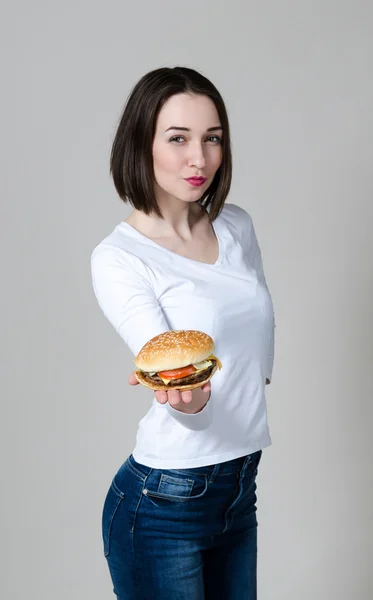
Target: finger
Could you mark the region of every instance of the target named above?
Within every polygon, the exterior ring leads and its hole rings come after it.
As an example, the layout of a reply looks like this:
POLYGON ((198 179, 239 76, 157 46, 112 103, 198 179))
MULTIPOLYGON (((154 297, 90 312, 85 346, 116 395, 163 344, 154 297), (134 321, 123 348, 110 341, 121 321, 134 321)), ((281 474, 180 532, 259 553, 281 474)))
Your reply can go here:
POLYGON ((139 384, 139 383, 135 375, 135 372, 132 372, 129 377, 128 379, 128 383, 131 385, 135 385, 139 384))
POLYGON ((207 393, 211 391, 211 385, 210 381, 208 382, 201 387, 202 391, 207 393))
POLYGON ((191 402, 193 398, 192 391, 193 390, 186 390, 188 391, 183 391, 181 394, 181 401, 187 404, 191 402))
POLYGON ((168 397, 168 401, 170 405, 174 407, 178 405, 180 403, 181 399, 181 395, 179 391, 174 389, 167 392, 168 397))
POLYGON ((157 400, 160 404, 166 404, 168 400, 167 392, 162 390, 157 390, 159 391, 155 391, 155 396, 157 400))

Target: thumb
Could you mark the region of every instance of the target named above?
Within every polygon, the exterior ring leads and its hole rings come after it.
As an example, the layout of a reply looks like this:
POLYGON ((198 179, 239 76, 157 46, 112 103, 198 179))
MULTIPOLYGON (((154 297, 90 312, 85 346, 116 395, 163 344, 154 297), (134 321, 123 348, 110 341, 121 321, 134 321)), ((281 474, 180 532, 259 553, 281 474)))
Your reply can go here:
POLYGON ((135 375, 135 372, 132 372, 129 377, 128 379, 128 383, 131 385, 138 385, 139 383, 135 375))

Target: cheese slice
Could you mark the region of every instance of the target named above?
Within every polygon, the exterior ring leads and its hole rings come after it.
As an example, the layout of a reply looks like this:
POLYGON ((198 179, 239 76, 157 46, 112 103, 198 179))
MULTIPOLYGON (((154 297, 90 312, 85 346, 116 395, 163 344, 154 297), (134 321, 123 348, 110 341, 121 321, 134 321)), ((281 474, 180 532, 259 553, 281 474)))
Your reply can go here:
POLYGON ((192 366, 196 369, 196 373, 197 372, 207 368, 212 365, 212 363, 211 361, 206 359, 207 360, 202 361, 198 363, 194 363, 192 366))
POLYGON ((208 356, 206 360, 212 359, 216 360, 217 364, 219 370, 222 369, 222 364, 221 362, 215 355, 211 354, 212 355, 208 356))
POLYGON ((194 363, 193 365, 197 370, 198 371, 205 369, 212 365, 212 360, 215 360, 219 369, 223 368, 222 367, 222 363, 221 362, 215 355, 211 354, 205 360, 198 363, 194 363))
POLYGON ((172 379, 167 379, 163 377, 162 378, 159 374, 160 379, 162 380, 165 385, 168 385, 172 379))

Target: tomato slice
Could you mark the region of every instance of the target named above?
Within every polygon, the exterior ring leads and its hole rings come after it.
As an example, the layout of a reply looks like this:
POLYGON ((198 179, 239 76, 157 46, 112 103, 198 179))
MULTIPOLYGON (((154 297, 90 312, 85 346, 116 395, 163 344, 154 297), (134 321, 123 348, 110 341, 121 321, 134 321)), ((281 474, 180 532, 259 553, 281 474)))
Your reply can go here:
POLYGON ((158 375, 165 378, 170 379, 176 379, 184 377, 192 374, 196 372, 198 370, 192 365, 190 365, 185 367, 177 369, 166 371, 159 372, 158 375))

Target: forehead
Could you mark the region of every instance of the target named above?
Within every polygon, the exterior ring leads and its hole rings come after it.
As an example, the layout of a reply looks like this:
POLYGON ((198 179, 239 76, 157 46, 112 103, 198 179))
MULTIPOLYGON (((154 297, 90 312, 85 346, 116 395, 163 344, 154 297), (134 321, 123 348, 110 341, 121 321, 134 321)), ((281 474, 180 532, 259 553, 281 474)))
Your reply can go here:
POLYGON ((157 129, 166 129, 171 126, 178 126, 187 127, 191 129, 207 129, 208 127, 217 126, 221 124, 215 104, 209 97, 200 95, 178 94, 169 98, 163 106, 158 116, 157 125, 157 129))

